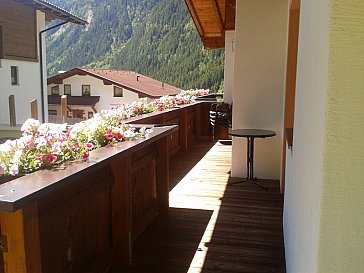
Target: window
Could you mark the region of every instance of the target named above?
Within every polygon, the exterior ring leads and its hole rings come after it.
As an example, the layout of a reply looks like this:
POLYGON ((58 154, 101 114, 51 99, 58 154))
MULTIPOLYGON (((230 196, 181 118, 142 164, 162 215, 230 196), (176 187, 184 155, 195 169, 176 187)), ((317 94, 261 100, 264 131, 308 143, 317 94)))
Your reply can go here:
POLYGON ((88 119, 92 118, 94 114, 93 112, 89 111, 88 114, 88 119))
POLYGON ((123 97, 123 89, 119 87, 115 86, 114 87, 114 97, 123 97))
POLYGON ((69 84, 65 84, 64 87, 64 95, 71 95, 71 85, 69 84))
POLYGON ((82 96, 89 96, 91 95, 90 90, 90 85, 82 85, 82 96))
POLYGON ((51 95, 59 95, 59 85, 57 85, 52 87, 51 88, 51 95))
POLYGON ((18 67, 16 66, 11 66, 11 84, 14 85, 19 85, 19 74, 18 67))
POLYGON ((48 115, 51 116, 57 116, 57 110, 48 110, 48 115))

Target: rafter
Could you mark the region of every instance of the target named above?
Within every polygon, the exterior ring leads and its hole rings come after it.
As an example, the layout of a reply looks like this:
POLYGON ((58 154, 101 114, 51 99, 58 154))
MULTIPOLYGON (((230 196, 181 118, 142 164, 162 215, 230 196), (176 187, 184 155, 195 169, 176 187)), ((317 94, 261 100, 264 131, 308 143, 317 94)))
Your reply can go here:
POLYGON ((224 31, 224 27, 220 12, 218 7, 217 0, 211 0, 213 7, 216 17, 217 21, 220 31, 221 35, 222 35, 224 31))
POLYGON ((200 21, 196 12, 196 10, 194 6, 192 1, 190 0, 185 0, 185 2, 191 15, 194 22, 199 33, 201 37, 204 37, 204 32, 200 21))

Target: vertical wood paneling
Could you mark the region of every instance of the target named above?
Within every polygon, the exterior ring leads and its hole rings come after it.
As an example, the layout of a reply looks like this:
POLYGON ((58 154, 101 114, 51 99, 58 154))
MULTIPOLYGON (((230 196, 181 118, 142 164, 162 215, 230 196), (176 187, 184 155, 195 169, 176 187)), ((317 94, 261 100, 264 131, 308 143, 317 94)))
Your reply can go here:
POLYGON ((157 192, 158 212, 161 214, 165 214, 168 212, 169 202, 169 156, 168 137, 165 137, 159 141, 158 140, 157 147, 157 153, 158 151, 157 158, 157 192))
POLYGON ((131 249, 129 243, 129 237, 132 231, 132 201, 131 178, 131 158, 129 157, 111 163, 111 168, 114 178, 114 182, 112 186, 112 232, 113 244, 115 251, 115 256, 119 261, 122 266, 128 266, 131 262, 131 249))
POLYGON ((154 151, 150 150, 151 151, 142 151, 135 155, 132 161, 131 183, 132 197, 132 223, 133 239, 137 238, 144 230, 154 218, 157 213, 157 185, 156 159, 156 155, 154 151))
POLYGON ((108 169, 103 169, 74 182, 70 187, 65 188, 39 201, 39 222, 42 262, 44 272, 57 272, 61 273, 70 272, 90 272, 97 266, 104 263, 112 254, 111 213, 111 177, 108 169))
POLYGON ((36 203, 34 203, 14 213, 0 213, 1 221, 1 235, 6 236, 8 247, 8 251, 3 253, 4 265, 4 269, 5 273, 42 273, 41 255, 40 246, 38 212, 38 208, 36 203))
POLYGON ((2 33, 4 58, 8 59, 17 58, 15 59, 33 60, 37 60, 36 17, 36 13, 34 9, 14 1, 4 0, 0 0, 0 22, 2 26, 2 33))

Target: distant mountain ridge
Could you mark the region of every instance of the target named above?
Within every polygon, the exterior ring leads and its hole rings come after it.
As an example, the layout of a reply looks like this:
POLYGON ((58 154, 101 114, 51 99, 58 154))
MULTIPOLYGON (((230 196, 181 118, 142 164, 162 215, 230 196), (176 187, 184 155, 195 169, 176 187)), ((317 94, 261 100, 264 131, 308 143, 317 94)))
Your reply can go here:
POLYGON ((205 51, 203 47, 183 0, 50 0, 48 1, 86 19, 90 24, 84 28, 70 24, 48 33, 47 44, 47 52, 48 72, 50 76, 62 70, 66 70, 76 67, 88 67, 130 70, 140 73, 183 89, 198 88, 209 88, 215 92, 223 88, 223 78, 224 50, 205 51))

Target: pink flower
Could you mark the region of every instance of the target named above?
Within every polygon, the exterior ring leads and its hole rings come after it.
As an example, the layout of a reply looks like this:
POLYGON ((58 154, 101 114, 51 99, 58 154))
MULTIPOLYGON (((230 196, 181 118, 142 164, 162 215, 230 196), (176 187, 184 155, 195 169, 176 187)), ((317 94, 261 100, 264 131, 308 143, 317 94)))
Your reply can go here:
POLYGON ((95 146, 91 143, 87 143, 86 142, 85 147, 87 150, 92 150, 94 147, 95 146))
POLYGON ((105 134, 105 138, 109 141, 112 141, 114 139, 115 135, 113 134, 105 134))
POLYGON ((87 159, 89 157, 89 153, 87 152, 83 152, 82 157, 83 159, 87 159))
POLYGON ((119 131, 116 135, 116 137, 118 140, 119 141, 124 141, 124 137, 119 131))
POLYGON ((54 164, 57 160, 57 156, 56 156, 52 154, 49 154, 45 155, 45 159, 44 157, 45 161, 46 161, 52 164, 54 164))

